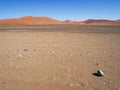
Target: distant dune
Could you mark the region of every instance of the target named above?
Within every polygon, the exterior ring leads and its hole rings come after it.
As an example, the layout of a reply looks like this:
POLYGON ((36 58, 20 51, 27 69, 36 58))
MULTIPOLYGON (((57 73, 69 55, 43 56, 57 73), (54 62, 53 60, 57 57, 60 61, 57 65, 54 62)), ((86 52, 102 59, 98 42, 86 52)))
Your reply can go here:
POLYGON ((79 22, 70 20, 61 21, 57 20, 47 17, 39 17, 27 16, 25 17, 13 19, 8 19, 0 20, 0 25, 33 25, 48 24, 69 24, 84 25, 120 25, 120 20, 101 20, 89 19, 85 21, 77 21, 79 22))
POLYGON ((32 25, 45 24, 62 24, 63 22, 57 20, 47 17, 37 17, 28 16, 24 17, 16 19, 10 19, 0 20, 0 24, 3 25, 32 25))
POLYGON ((85 21, 80 21, 78 22, 69 20, 63 21, 68 24, 73 24, 86 25, 120 25, 120 20, 97 20, 93 19, 89 19, 85 21))
POLYGON ((90 20, 83 21, 83 23, 93 25, 120 25, 120 20, 101 20, 89 19, 90 20))

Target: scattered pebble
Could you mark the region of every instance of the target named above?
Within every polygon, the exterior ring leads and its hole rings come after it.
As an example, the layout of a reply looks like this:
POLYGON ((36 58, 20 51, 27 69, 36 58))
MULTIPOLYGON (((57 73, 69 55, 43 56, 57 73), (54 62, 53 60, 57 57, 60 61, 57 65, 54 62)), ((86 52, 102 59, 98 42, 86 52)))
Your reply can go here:
POLYGON ((18 77, 18 81, 19 80, 22 78, 18 77))
POLYGON ((19 49, 15 50, 18 51, 19 51, 19 49))
POLYGON ((22 54, 19 54, 19 57, 22 57, 22 54))
POLYGON ((8 55, 4 57, 10 57, 8 55))
POLYGON ((73 87, 73 84, 68 84, 72 87, 73 87))
POLYGON ((73 56, 73 54, 70 55, 73 56))
POLYGON ((0 69, 2 67, 0 64, 0 69))
POLYGON ((96 65, 99 65, 97 62, 96 65))
POLYGON ((24 51, 28 51, 28 49, 24 49, 24 51))
POLYGON ((70 72, 70 69, 67 69, 67 72, 70 72))
POLYGON ((79 56, 82 56, 82 54, 79 54, 79 56))
POLYGON ((109 65, 111 66, 114 65, 110 63, 109 65))
POLYGON ((8 89, 10 87, 5 87, 8 89))
POLYGON ((92 52, 88 52, 87 55, 89 56, 93 56, 92 52))
POLYGON ((52 49, 51 53, 55 53, 54 49, 53 51, 52 49))
POLYGON ((110 57, 113 57, 111 54, 110 57))

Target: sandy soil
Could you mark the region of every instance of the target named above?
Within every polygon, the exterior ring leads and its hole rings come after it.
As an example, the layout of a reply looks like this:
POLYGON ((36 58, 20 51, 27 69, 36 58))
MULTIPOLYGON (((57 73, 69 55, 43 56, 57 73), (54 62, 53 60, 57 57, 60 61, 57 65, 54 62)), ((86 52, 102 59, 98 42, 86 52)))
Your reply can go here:
POLYGON ((120 35, 119 33, 113 34, 85 33, 78 33, 50 32, 33 32, 21 31, 23 32, 15 31, 6 31, 4 32, 0 32, 0 90, 120 90, 120 67, 119 69, 120 63, 120 35), (98 77, 94 75, 93 74, 99 69, 103 70, 103 71, 105 75, 102 77, 98 77))

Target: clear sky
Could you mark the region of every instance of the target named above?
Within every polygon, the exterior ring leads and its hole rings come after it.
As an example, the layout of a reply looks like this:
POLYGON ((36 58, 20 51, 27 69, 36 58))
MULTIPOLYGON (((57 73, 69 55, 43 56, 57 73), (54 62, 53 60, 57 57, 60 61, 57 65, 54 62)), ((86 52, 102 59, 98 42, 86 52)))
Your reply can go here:
POLYGON ((113 20, 120 19, 120 0, 0 0, 0 19, 12 18, 16 18, 26 16, 47 16, 56 19, 60 20, 64 20, 69 19, 79 21, 89 19, 109 19, 113 20))

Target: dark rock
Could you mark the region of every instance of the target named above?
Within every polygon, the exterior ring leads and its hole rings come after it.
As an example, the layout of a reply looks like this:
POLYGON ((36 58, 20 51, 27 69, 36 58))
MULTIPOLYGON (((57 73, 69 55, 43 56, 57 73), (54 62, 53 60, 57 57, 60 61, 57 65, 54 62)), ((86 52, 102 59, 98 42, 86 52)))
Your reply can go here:
POLYGON ((28 51, 28 49, 24 49, 24 51, 28 51))
POLYGON ((93 75, 101 77, 102 76, 104 76, 104 74, 102 70, 98 70, 97 73, 93 73, 93 75))

